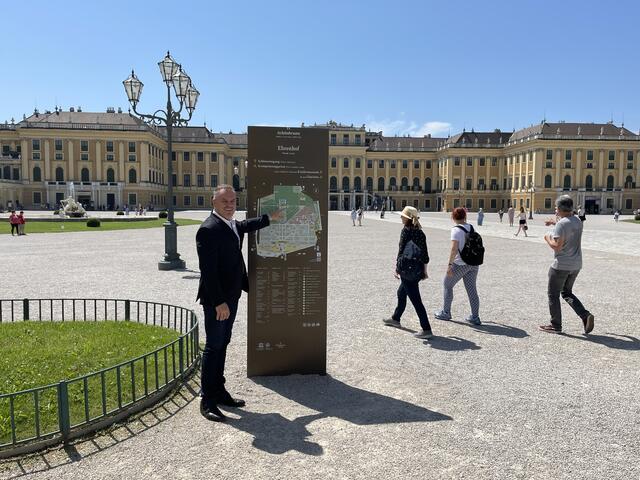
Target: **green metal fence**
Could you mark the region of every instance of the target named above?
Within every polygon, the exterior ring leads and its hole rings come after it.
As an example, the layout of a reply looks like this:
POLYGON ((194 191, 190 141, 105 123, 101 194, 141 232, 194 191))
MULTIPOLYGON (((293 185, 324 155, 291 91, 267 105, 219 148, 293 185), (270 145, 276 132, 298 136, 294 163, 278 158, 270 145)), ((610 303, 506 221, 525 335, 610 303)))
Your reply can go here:
POLYGON ((198 320, 194 311, 181 307, 161 303, 118 299, 23 299, 19 300, 0 300, 0 323, 23 321, 95 322, 108 320, 130 321, 173 329, 180 334, 178 339, 153 351, 113 366, 76 378, 17 392, 0 394, 0 421, 10 428, 10 435, 0 436, 0 458, 19 454, 73 438, 104 427, 153 404, 195 369, 200 358, 198 320), (44 411, 55 413, 56 422, 42 420, 44 411), (70 400, 83 405, 80 412, 70 410, 70 400), (90 398, 98 396, 99 401, 91 403, 90 398), (1 412, 8 412, 8 416, 3 416, 1 412))

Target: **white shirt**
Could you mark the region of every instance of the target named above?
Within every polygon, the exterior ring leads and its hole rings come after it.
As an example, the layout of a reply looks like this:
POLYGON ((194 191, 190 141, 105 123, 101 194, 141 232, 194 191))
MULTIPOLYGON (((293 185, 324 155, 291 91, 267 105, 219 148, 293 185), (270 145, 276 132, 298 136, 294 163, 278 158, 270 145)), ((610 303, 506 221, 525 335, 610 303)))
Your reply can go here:
POLYGON ((213 209, 212 213, 222 220, 224 223, 228 225, 230 229, 231 229, 238 239, 238 242, 240 246, 240 239, 235 220, 227 220, 227 219, 223 217, 214 210, 213 209))
POLYGON ((468 265, 461 259, 459 251, 463 249, 466 242, 466 233, 470 232, 469 224, 465 223, 460 225, 465 229, 464 231, 456 226, 452 227, 451 232, 451 240, 458 240, 458 253, 457 253, 453 263, 457 265, 468 265))

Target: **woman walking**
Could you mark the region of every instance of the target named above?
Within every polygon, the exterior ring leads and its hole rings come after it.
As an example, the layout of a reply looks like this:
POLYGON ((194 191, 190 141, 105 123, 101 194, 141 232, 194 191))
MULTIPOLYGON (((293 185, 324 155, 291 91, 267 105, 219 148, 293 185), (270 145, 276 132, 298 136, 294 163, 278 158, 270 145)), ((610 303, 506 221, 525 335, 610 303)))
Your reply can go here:
POLYGON ((482 208, 480 208, 478 212, 477 218, 477 222, 478 226, 482 226, 484 218, 484 213, 482 208))
POLYGON ((462 208, 454 208, 452 215, 452 219, 455 224, 451 231, 451 247, 448 264, 447 272, 444 279, 444 303, 443 307, 439 312, 435 314, 435 318, 441 320, 451 320, 451 306, 453 299, 453 287, 462 279, 469 299, 471 310, 471 315, 464 320, 475 325, 481 325, 481 321, 479 315, 479 306, 480 304, 476 286, 477 277, 479 270, 479 266, 468 265, 461 259, 460 252, 464 247, 467 235, 471 232, 473 227, 466 222, 466 211, 462 208))
POLYGON ((417 208, 406 206, 401 213, 401 218, 404 226, 401 233, 396 265, 395 275, 401 282, 397 292, 397 305, 392 316, 382 321, 387 325, 399 328, 401 325, 400 320, 406 306, 408 296, 416 311, 422 330, 414 335, 421 339, 429 339, 433 337, 427 313, 421 298, 419 288, 419 281, 428 278, 427 267, 429 259, 425 235, 418 220, 419 216, 417 208), (419 263, 422 267, 415 276, 404 270, 403 263, 407 258, 410 249, 418 256, 419 263))
POLYGON ((518 215, 519 221, 519 227, 517 233, 513 235, 517 237, 521 230, 522 231, 524 232, 525 237, 528 237, 527 232, 528 228, 527 224, 526 213, 524 209, 524 207, 520 207, 520 211, 518 215))
POLYGON ((18 235, 20 234, 19 229, 19 220, 14 210, 12 210, 9 219, 9 221, 11 225, 11 235, 14 236, 14 230, 18 235))

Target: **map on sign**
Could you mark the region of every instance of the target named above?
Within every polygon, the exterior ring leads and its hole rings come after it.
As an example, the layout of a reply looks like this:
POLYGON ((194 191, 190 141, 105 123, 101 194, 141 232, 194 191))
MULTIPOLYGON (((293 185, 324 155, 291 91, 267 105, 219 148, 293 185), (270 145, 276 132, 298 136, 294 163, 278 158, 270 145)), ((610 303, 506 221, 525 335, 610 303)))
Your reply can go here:
POLYGON ((258 199, 258 211, 259 215, 272 213, 280 209, 284 216, 278 221, 272 222, 270 226, 259 231, 256 242, 257 254, 263 257, 280 257, 286 261, 286 255, 308 248, 316 247, 319 233, 322 229, 319 202, 304 193, 301 186, 281 186, 274 186, 274 193, 258 199))

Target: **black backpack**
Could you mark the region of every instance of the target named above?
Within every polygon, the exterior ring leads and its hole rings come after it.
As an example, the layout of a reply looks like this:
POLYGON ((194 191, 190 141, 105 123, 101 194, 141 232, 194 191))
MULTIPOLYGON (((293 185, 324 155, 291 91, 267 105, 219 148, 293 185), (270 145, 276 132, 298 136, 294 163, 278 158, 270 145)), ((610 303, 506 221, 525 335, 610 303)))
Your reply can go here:
POLYGON ((466 240, 463 248, 459 251, 461 259, 468 265, 477 266, 483 264, 485 249, 483 246, 482 237, 474 229, 472 225, 469 225, 471 231, 467 231, 462 225, 455 225, 459 228, 466 232, 466 240))
POLYGON ((422 279, 424 274, 424 265, 422 261, 422 250, 410 239, 405 246, 403 252, 397 260, 397 270, 402 279, 409 281, 418 281, 422 279))

